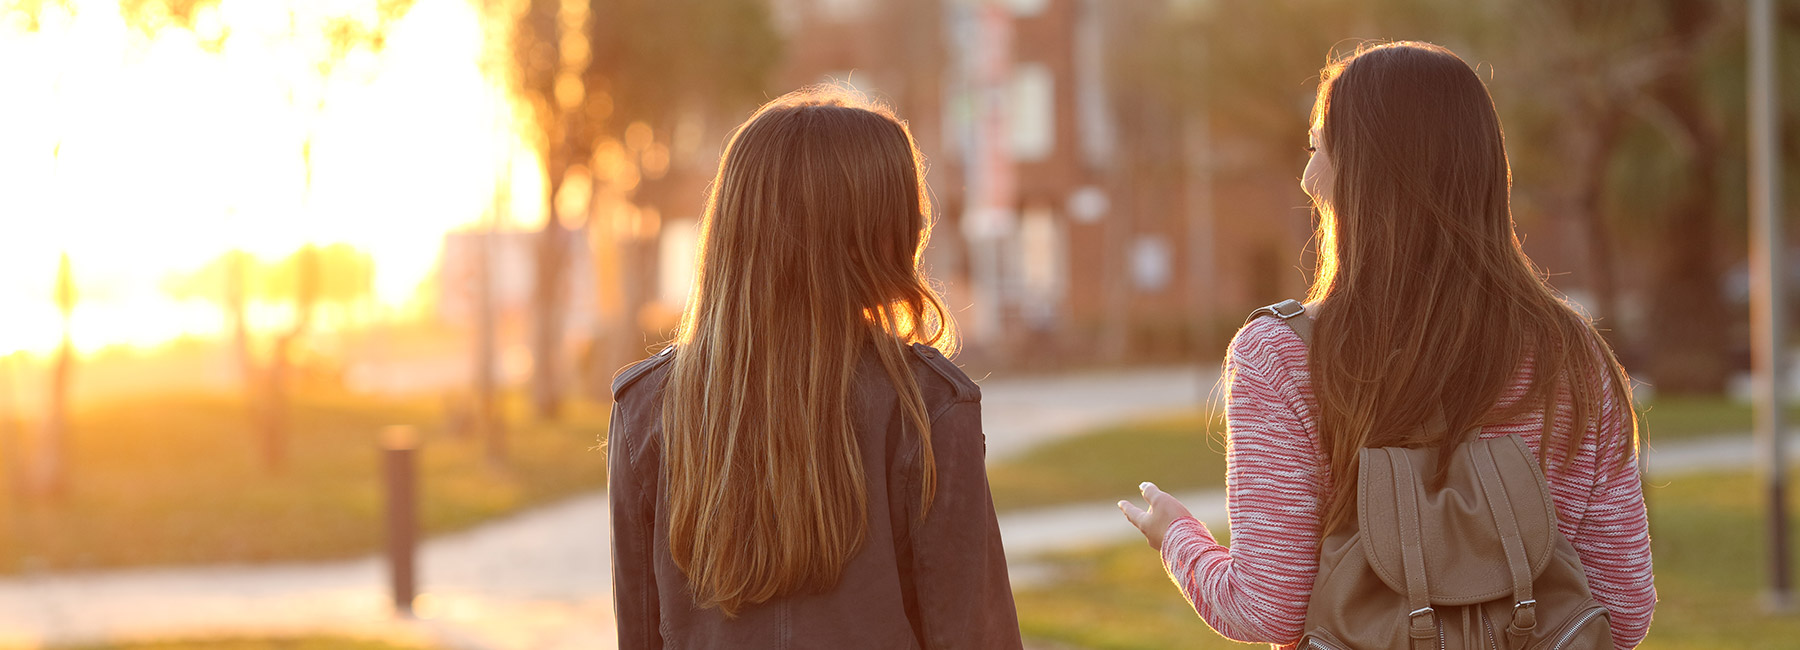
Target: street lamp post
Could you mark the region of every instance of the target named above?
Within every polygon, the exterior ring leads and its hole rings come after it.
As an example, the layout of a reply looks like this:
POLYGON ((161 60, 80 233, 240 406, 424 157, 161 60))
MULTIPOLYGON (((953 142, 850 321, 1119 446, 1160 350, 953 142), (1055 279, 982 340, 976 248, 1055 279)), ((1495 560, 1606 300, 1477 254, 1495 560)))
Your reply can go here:
POLYGON ((1774 610, 1786 610, 1792 607, 1785 497, 1785 467, 1783 409, 1785 394, 1785 359, 1783 339, 1785 308, 1783 246, 1781 223, 1775 64, 1774 20, 1771 0, 1751 0, 1748 15, 1749 55, 1748 112, 1749 189, 1752 277, 1751 313, 1756 380, 1756 436, 1765 471, 1769 518, 1770 588, 1767 601, 1774 610))

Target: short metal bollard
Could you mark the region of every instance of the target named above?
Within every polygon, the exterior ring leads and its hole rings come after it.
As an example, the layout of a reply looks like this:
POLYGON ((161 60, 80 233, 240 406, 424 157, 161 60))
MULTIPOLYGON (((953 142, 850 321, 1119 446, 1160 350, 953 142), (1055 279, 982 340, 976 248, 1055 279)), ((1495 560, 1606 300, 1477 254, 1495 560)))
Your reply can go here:
POLYGON ((413 605, 416 594, 415 561, 417 534, 417 514, 415 456, 419 441, 416 431, 412 426, 397 425, 387 427, 382 431, 381 440, 387 500, 388 561, 393 605, 397 615, 409 617, 413 615, 413 605))

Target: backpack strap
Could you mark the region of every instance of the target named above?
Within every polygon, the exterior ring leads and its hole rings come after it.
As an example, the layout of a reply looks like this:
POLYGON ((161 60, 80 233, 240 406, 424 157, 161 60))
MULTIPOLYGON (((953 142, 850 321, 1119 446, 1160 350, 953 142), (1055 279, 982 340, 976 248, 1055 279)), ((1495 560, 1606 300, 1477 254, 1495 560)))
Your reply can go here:
POLYGON ((1472 462, 1482 490, 1487 498, 1490 512, 1499 533, 1505 561, 1512 580, 1514 600, 1513 618, 1507 629, 1514 642, 1522 645, 1536 625, 1535 612, 1536 602, 1532 595, 1532 581, 1535 575, 1528 562, 1521 530, 1510 500, 1503 485, 1498 466, 1490 447, 1483 445, 1471 445, 1472 462))
POLYGON ((1282 320, 1302 340, 1303 344, 1310 346, 1311 342, 1312 318, 1306 315, 1306 309, 1304 304, 1296 300, 1289 299, 1254 310, 1246 320, 1245 324, 1264 316, 1273 316, 1282 320))
POLYGON ((1402 561, 1402 571, 1409 612, 1407 619, 1412 650, 1426 650, 1437 637, 1437 624, 1435 611, 1431 606, 1426 564, 1424 558, 1424 533, 1420 516, 1420 506, 1416 486, 1421 481, 1415 474, 1409 458, 1404 452, 1391 448, 1375 450, 1385 454, 1391 467, 1402 561))

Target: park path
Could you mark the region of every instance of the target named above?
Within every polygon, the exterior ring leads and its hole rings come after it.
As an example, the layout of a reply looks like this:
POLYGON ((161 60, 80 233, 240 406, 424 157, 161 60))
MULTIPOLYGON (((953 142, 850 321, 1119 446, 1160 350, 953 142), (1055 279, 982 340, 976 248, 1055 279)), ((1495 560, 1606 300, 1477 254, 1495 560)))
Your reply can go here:
POLYGON ((1009 458, 1038 445, 1123 421, 1192 409, 1214 396, 1220 370, 1209 365, 1204 371, 1191 366, 1185 367, 984 380, 979 382, 982 390, 983 430, 986 437, 989 462, 1009 458))
MULTIPOLYGON (((421 547, 418 619, 394 619, 386 606, 383 564, 375 557, 339 562, 223 567, 166 568, 46 575, 0 581, 0 648, 127 639, 215 636, 256 636, 321 633, 435 643, 452 648, 560 650, 611 648, 609 519, 605 494, 589 494, 462 532, 429 540, 421 547)), ((1217 376, 1195 371, 1164 371, 983 382, 984 426, 988 427, 990 458, 1010 457, 1042 442, 1133 417, 1192 406, 1217 376)), ((1055 578, 1033 559, 1047 552, 1132 541, 1137 535, 1108 501, 1006 513, 1000 521, 1016 586, 1055 578)), ((1653 478, 1747 466, 1757 458, 1747 434, 1659 444, 1645 456, 1653 478)), ((1225 524, 1224 495, 1215 490, 1178 495, 1198 517, 1214 526, 1225 524)), ((1788 449, 1800 453, 1800 435, 1788 449)))

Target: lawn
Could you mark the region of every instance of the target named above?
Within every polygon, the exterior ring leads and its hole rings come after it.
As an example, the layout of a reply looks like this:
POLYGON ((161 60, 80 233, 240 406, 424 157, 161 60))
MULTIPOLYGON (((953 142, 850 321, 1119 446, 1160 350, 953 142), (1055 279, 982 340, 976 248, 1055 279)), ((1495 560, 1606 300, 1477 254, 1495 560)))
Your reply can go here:
POLYGON ((196 640, 180 640, 73 646, 65 647, 61 650, 429 650, 426 646, 392 644, 387 642, 337 637, 294 637, 292 638, 196 640))
MULTIPOLYGON (((1640 423, 1646 437, 1656 441, 1698 437, 1712 434, 1743 433, 1753 429, 1753 412, 1750 404, 1721 397, 1664 397, 1639 407, 1640 423)), ((1790 405, 1785 420, 1789 424, 1800 422, 1800 405, 1790 405)))
POLYGON ((1168 492, 1223 486, 1224 462, 1222 437, 1206 434, 1205 418, 1197 412, 1124 424, 1041 446, 989 467, 989 482, 997 510, 1004 510, 1061 504, 1078 501, 1115 500, 1137 496, 1139 482, 1152 481, 1168 492))
POLYGON ((219 395, 179 395, 117 403, 76 413, 73 424, 71 490, 62 502, 48 503, 0 494, 0 574, 34 570, 72 570, 154 565, 237 563, 343 558, 376 551, 384 540, 378 433, 387 424, 415 424, 423 440, 418 454, 422 526, 429 534, 454 531, 525 508, 605 486, 604 457, 593 448, 605 429, 606 413, 599 405, 573 404, 565 423, 532 425, 514 421, 509 439, 510 461, 500 466, 485 461, 480 440, 446 432, 443 403, 435 399, 395 400, 342 395, 299 397, 293 408, 288 469, 272 476, 259 465, 253 435, 239 400, 219 395))
MULTIPOLYGON (((1004 510, 1055 505, 1081 501, 1109 501, 1136 497, 1138 483, 1151 480, 1167 492, 1224 487, 1223 425, 1216 420, 1209 422, 1201 410, 1113 426, 1048 444, 989 467, 989 480, 997 509, 1004 510)), ((1751 426, 1751 406, 1720 398, 1668 398, 1639 408, 1645 437, 1661 442, 1748 431, 1751 426)), ((1796 409, 1790 421, 1800 422, 1800 409, 1796 409)))
MULTIPOLYGON (((1684 477, 1647 489, 1652 518, 1654 551, 1660 603, 1645 650, 1696 650, 1731 647, 1761 649, 1800 648, 1800 613, 1780 616, 1765 614, 1758 597, 1766 583, 1759 483, 1749 473, 1684 477)), ((1022 629, 1028 637, 1097 650, 1252 648, 1222 639, 1195 616, 1162 572, 1155 552, 1139 542, 1054 556, 1047 560, 1058 580, 1048 586, 1020 589, 1015 593, 1022 629)))

